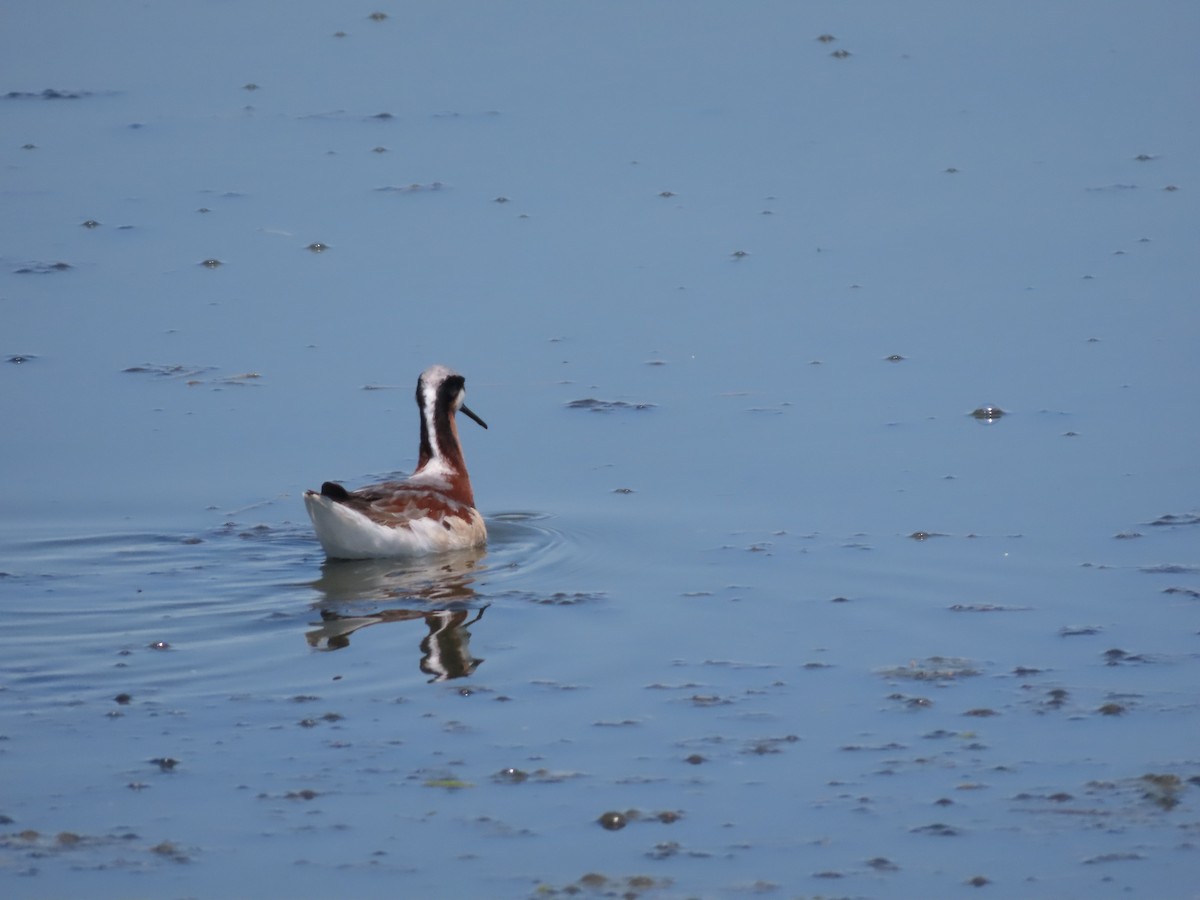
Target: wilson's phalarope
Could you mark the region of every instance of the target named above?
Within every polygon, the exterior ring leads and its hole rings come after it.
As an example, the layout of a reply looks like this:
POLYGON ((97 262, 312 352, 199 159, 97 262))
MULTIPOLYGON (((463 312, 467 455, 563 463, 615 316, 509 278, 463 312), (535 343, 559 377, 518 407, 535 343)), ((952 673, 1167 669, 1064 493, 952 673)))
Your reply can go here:
POLYGON ((459 410, 486 429, 487 424, 464 405, 465 383, 463 376, 440 364, 424 370, 417 383, 416 401, 421 413, 419 458, 415 472, 405 481, 386 482, 350 491, 335 482, 325 482, 319 491, 307 490, 303 498, 322 546, 329 557, 351 559, 410 557, 485 545, 487 534, 483 517, 474 507, 473 493, 459 441, 455 415, 459 410))

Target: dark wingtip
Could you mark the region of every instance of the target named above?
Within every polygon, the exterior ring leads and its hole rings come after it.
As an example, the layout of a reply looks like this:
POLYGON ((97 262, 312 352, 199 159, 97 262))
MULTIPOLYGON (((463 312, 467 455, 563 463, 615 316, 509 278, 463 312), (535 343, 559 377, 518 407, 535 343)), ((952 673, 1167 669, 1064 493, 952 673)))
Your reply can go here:
POLYGON ((341 485, 334 482, 327 481, 322 484, 320 494, 338 502, 342 502, 349 499, 349 492, 341 485))

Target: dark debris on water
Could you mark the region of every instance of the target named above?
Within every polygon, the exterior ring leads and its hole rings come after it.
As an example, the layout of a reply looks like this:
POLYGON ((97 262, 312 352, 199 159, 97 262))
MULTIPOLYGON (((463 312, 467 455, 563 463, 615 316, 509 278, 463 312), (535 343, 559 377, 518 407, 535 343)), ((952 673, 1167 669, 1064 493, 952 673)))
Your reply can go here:
POLYGON ((628 900, 636 900, 646 892, 663 890, 671 886, 672 882, 669 878, 658 878, 644 875, 612 876, 596 872, 587 872, 575 882, 558 887, 545 883, 539 883, 532 896, 542 898, 589 896, 618 897, 628 900))
POLYGON ((981 674, 980 670, 967 659, 936 656, 922 661, 913 660, 906 665, 889 667, 878 670, 878 674, 888 677, 901 678, 919 681, 945 681, 974 676, 981 674))
POLYGON ((502 593, 505 598, 546 606, 571 606, 604 600, 606 596, 603 592, 573 591, 560 591, 548 594, 513 590, 502 593))
POLYGON ((236 386, 243 387, 257 384, 263 375, 256 372, 246 372, 224 376, 213 376, 216 366, 200 366, 177 364, 164 364, 146 363, 125 368, 121 373, 149 375, 158 378, 182 381, 189 386, 207 385, 219 389, 225 386, 236 386))
POLYGON ((387 193, 410 194, 429 192, 436 192, 446 190, 447 186, 438 180, 427 184, 413 183, 406 185, 384 185, 373 189, 377 192, 387 193))
POLYGON ((1169 526, 1192 525, 1200 524, 1200 514, 1192 513, 1186 514, 1164 514, 1148 524, 1152 526, 1169 526))
POLYGON ((16 274, 49 274, 68 271, 72 269, 71 265, 63 261, 56 261, 52 262, 42 261, 33 261, 20 266, 12 271, 16 274))
POLYGON ((1025 606, 1010 606, 986 603, 972 603, 968 604, 956 603, 948 607, 949 610, 957 612, 994 612, 1017 611, 1031 611, 1033 607, 1025 606))
POLYGON ((1171 564, 1156 565, 1140 567, 1138 571, 1147 574, 1172 574, 1187 575, 1200 573, 1200 567, 1191 565, 1171 564))
POLYGON ((985 421, 993 421, 1002 417, 1008 413, 1004 410, 994 406, 982 406, 972 411, 970 415, 978 420, 985 421))
POLYGON ((634 403, 618 400, 611 401, 594 398, 584 398, 571 401, 566 404, 567 409, 580 409, 603 413, 628 410, 646 410, 654 408, 656 404, 648 403, 634 403))
POLYGON ((48 88, 38 92, 16 91, 9 91, 4 95, 6 99, 13 100, 39 99, 44 100, 65 100, 80 99, 92 96, 92 92, 87 91, 65 90, 48 88))
MULTIPOLYGON (((190 858, 176 842, 164 840, 147 847, 137 833, 121 829, 108 834, 89 834, 66 830, 47 835, 31 828, 10 834, 0 834, 0 851, 6 855, 21 856, 40 861, 59 856, 69 856, 78 867, 85 864, 79 855, 110 851, 116 853, 113 862, 93 861, 92 866, 102 869, 110 866, 127 868, 134 863, 135 857, 130 856, 130 851, 139 850, 158 858, 180 863, 190 862, 190 858)), ((36 874, 37 868, 27 870, 26 874, 36 874)))
POLYGON ((911 833, 946 837, 959 835, 961 833, 959 829, 943 823, 933 823, 928 825, 920 826, 910 829, 911 833))

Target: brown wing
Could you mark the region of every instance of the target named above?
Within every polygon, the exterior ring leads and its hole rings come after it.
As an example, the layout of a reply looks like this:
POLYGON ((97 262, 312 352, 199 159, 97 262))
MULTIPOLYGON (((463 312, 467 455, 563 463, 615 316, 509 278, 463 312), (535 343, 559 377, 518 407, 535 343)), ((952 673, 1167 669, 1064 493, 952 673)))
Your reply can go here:
POLYGON ((455 517, 470 521, 473 511, 470 507, 447 496, 444 492, 422 485, 415 485, 405 482, 384 482, 349 492, 339 485, 327 483, 322 486, 322 494, 378 523, 394 527, 406 527, 410 521, 431 517, 438 520, 455 517))

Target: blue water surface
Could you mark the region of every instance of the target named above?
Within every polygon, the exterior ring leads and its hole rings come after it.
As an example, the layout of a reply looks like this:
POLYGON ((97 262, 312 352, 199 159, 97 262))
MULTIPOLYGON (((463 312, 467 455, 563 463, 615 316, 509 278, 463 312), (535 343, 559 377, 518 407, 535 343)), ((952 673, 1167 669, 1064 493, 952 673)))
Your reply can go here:
POLYGON ((11 648, 0 663, 0 893, 7 897, 395 896, 956 897, 982 886, 1009 897, 1196 897, 1200 722, 1200 427, 1191 409, 1200 321, 1196 296, 1200 130, 1193 115, 1200 13, 1186 2, 1069 4, 608 2, 420 3, 378 8, 309 2, 8 3, 0 24, 0 463, 0 597, 11 648), (473 484, 493 537, 486 552, 418 565, 326 563, 304 514, 300 492, 332 478, 353 486, 412 469, 416 455, 415 377, 434 361, 459 368, 488 431, 462 426, 473 484))

